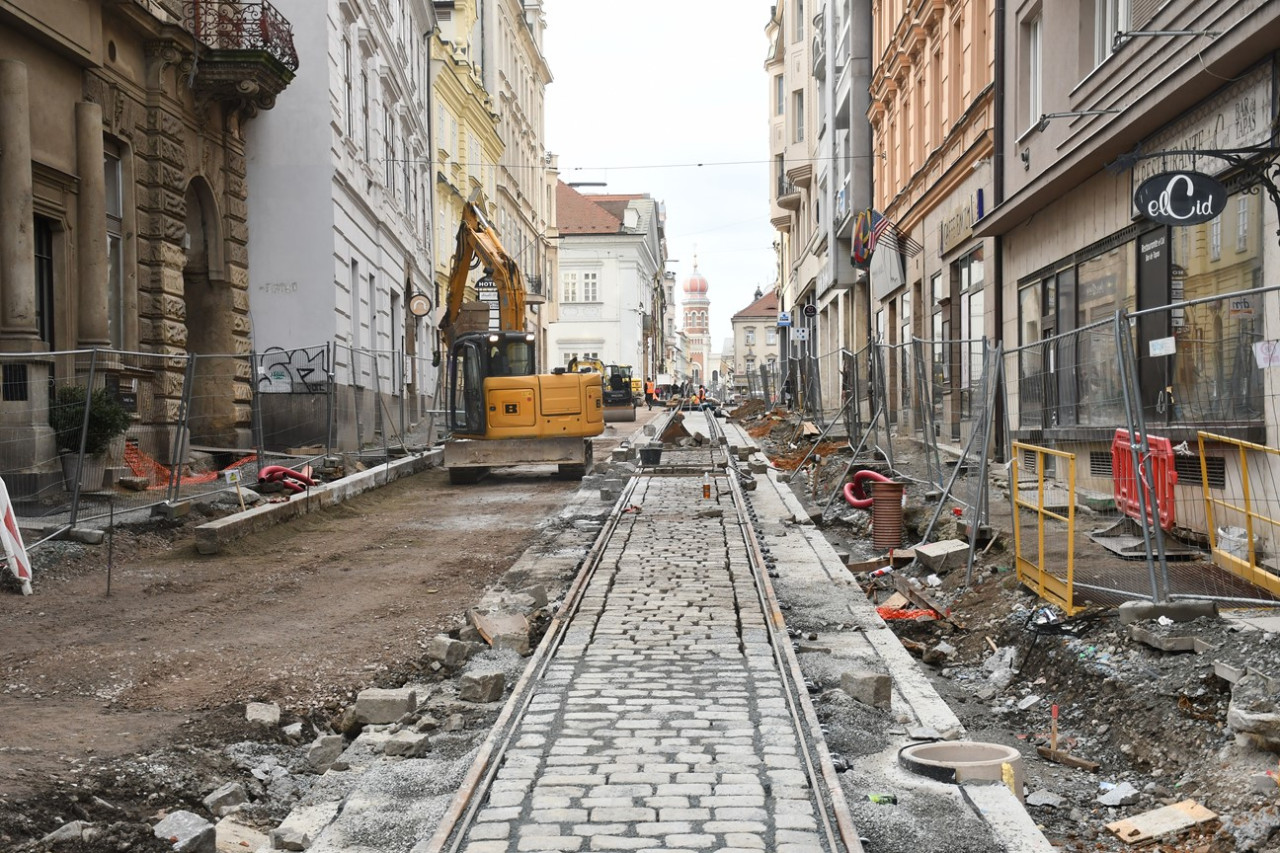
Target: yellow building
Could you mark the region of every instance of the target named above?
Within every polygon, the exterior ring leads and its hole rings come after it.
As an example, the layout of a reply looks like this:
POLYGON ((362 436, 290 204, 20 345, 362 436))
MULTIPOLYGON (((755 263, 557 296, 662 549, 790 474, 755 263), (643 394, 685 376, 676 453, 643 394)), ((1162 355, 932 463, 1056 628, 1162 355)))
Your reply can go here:
MULTIPOLYGON (((504 146, 498 131, 499 121, 495 104, 485 87, 483 68, 478 59, 482 54, 482 22, 478 19, 477 0, 459 0, 448 9, 437 8, 438 27, 431 40, 431 52, 435 139, 436 182, 435 227, 437 304, 441 304, 453 257, 454 236, 466 202, 472 197, 496 226, 497 165, 503 156, 504 146)), ((499 233, 499 238, 506 244, 509 235, 499 233)))

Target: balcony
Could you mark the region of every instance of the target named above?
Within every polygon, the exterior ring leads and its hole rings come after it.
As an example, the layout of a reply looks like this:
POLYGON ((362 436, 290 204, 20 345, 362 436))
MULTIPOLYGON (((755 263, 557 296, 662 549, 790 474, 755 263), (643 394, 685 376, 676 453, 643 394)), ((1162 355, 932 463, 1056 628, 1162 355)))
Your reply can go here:
POLYGON ((274 104, 276 96, 290 84, 299 65, 289 21, 267 1, 233 4, 216 0, 187 0, 183 7, 183 26, 206 51, 201 53, 196 64, 193 87, 197 95, 215 100, 235 102, 252 114, 259 109, 270 109, 274 104))
POLYGON ((780 207, 790 210, 798 210, 800 203, 800 190, 793 182, 784 176, 780 176, 777 180, 777 202, 780 207))

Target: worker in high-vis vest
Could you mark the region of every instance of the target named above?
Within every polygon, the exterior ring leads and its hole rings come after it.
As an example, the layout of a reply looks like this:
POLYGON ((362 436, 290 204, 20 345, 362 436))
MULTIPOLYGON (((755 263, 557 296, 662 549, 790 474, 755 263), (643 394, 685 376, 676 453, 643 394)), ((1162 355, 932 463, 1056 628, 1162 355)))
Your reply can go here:
POLYGON ((655 385, 652 378, 646 378, 644 386, 644 394, 648 411, 652 409, 652 405, 655 397, 655 385))

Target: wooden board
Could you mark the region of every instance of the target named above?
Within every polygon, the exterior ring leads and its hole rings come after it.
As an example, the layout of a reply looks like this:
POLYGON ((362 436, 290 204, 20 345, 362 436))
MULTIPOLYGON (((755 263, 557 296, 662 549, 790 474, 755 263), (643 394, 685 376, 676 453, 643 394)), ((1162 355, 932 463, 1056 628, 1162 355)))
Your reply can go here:
POLYGON ((1183 831, 1193 826, 1216 819, 1216 814, 1192 800, 1185 800, 1178 803, 1108 824, 1106 828, 1114 833, 1122 840, 1130 844, 1139 844, 1157 839, 1170 834, 1183 831))

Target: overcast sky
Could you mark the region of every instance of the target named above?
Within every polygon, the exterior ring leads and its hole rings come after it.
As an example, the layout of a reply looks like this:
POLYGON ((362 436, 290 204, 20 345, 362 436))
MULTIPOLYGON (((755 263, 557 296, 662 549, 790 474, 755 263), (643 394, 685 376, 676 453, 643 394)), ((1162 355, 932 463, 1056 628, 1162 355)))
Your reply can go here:
POLYGON ((667 244, 680 298, 695 261, 710 285, 712 346, 718 352, 731 333, 730 316, 750 304, 757 286, 767 293, 775 278, 774 230, 770 223, 769 156, 765 28, 770 16, 771 0, 545 0, 547 27, 544 49, 554 79, 547 91, 547 148, 557 156, 564 182, 605 181, 607 187, 581 188, 581 192, 644 193, 665 204, 667 244))

